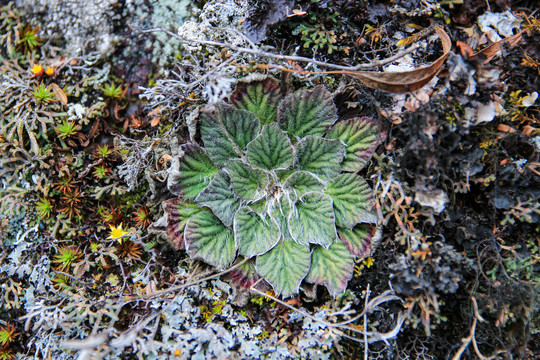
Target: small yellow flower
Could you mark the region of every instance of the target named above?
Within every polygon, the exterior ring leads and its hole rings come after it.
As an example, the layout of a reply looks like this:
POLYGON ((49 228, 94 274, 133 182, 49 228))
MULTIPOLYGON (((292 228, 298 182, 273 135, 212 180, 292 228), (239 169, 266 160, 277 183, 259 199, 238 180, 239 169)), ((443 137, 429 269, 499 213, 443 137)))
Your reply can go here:
POLYGON ((118 227, 112 226, 114 225, 110 225, 110 236, 106 239, 117 239, 121 238, 126 235, 130 233, 122 229, 122 225, 121 223, 118 227))
POLYGON ((45 74, 47 74, 49 76, 53 76, 55 72, 54 69, 49 66, 46 66, 45 74))
POLYGON ((370 268, 374 263, 374 259, 372 257, 369 257, 365 258, 362 262, 362 264, 368 268, 370 268))
POLYGON ((30 70, 35 76, 39 76, 43 74, 43 67, 41 65, 37 64, 30 69, 30 70))

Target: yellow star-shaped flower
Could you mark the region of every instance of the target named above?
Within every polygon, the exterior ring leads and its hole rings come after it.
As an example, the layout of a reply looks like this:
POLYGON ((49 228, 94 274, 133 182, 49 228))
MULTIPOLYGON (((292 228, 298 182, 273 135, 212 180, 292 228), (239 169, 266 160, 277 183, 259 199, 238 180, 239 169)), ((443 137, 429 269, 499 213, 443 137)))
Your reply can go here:
POLYGON ((55 72, 54 69, 49 66, 47 66, 45 72, 48 76, 53 76, 55 72))
POLYGON ((118 239, 123 237, 124 236, 129 234, 129 232, 123 230, 122 228, 122 224, 121 224, 117 227, 110 225, 110 236, 106 239, 118 239))
POLYGON ((43 74, 43 67, 41 65, 37 64, 30 69, 30 70, 35 76, 39 76, 43 74))

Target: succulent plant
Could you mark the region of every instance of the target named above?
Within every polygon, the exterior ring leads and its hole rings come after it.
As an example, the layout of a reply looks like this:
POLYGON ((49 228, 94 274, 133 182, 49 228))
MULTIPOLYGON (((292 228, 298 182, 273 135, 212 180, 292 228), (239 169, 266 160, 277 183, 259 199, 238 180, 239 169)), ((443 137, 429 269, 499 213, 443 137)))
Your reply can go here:
POLYGON ((202 144, 188 143, 181 146, 181 156, 173 159, 168 182, 168 189, 180 198, 165 201, 170 241, 177 248, 185 248, 189 255, 222 269, 243 258, 251 259, 240 268, 246 278, 262 277, 272 285, 276 294, 286 297, 297 293, 303 280, 311 283, 325 285, 333 297, 344 291, 353 273, 355 258, 365 256, 370 252, 376 214, 373 209, 372 191, 366 181, 356 173, 365 165, 384 135, 376 122, 366 118, 355 118, 339 121, 331 93, 322 86, 300 90, 284 97, 279 84, 275 79, 259 76, 240 81, 230 98, 230 104, 220 103, 199 108, 199 119, 202 144))

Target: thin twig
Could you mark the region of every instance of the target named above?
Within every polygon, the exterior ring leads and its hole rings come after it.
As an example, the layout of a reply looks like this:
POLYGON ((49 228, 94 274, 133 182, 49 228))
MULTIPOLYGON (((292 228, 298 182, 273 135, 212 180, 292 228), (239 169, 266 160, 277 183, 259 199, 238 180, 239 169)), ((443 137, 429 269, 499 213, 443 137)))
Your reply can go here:
POLYGON ((276 54, 258 49, 252 49, 221 42, 208 40, 196 40, 186 38, 167 30, 160 28, 152 28, 144 30, 140 28, 135 28, 135 30, 144 33, 163 32, 170 36, 182 41, 225 48, 261 57, 272 58, 278 60, 313 63, 314 64, 323 67, 346 71, 356 71, 364 69, 369 69, 385 65, 405 56, 406 55, 416 50, 420 46, 417 44, 413 44, 408 48, 392 56, 382 60, 378 60, 365 64, 359 64, 355 66, 344 66, 320 61, 310 58, 300 56, 276 54))
POLYGON ((250 259, 246 258, 233 266, 227 269, 215 274, 205 277, 201 279, 195 280, 188 283, 172 287, 145 295, 140 296, 135 298, 130 298, 130 300, 140 300, 152 298, 161 295, 177 291, 203 282, 217 278, 221 276, 234 270, 242 265, 250 259))
MULTIPOLYGON (((365 313, 364 316, 364 360, 368 360, 369 348, 368 348, 367 327, 367 313, 365 313)), ((364 309, 367 309, 368 305, 369 298, 370 292, 370 284, 368 283, 366 291, 365 301, 365 305, 364 309)))

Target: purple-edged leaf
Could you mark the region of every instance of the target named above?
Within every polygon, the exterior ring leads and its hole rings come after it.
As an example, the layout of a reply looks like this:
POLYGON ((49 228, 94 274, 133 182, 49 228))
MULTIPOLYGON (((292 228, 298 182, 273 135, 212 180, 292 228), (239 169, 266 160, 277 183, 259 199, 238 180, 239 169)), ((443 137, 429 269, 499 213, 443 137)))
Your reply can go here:
POLYGON ((247 158, 250 164, 255 167, 266 170, 285 169, 292 165, 294 157, 294 149, 287 135, 275 124, 272 124, 264 126, 259 136, 250 143, 247 148, 247 158))
POLYGON ((233 235, 231 230, 222 224, 220 220, 209 211, 201 211, 190 218, 187 223, 185 228, 184 235, 186 246, 186 250, 191 258, 200 259, 211 265, 221 268, 224 268, 233 262, 236 256, 236 247, 233 235))
POLYGON ((241 206, 242 202, 235 194, 232 189, 229 175, 223 171, 219 171, 206 189, 204 189, 195 200, 199 205, 208 206, 213 212, 223 223, 226 227, 232 225, 233 219, 235 214, 241 206))
POLYGON ((356 174, 345 173, 347 174, 342 174, 335 178, 333 182, 329 182, 325 193, 329 195, 333 201, 335 216, 335 222, 337 226, 352 229, 356 224, 364 222, 369 223, 376 223, 377 216, 374 210, 374 204, 372 191, 366 181, 356 174))
POLYGON ((240 160, 232 160, 227 164, 225 169, 230 176, 232 185, 234 191, 240 198, 251 201, 255 201, 262 198, 266 193, 269 182, 268 174, 263 171, 254 168, 240 160))
POLYGON ((335 122, 337 118, 337 110, 333 102, 332 94, 327 89, 322 86, 318 86, 311 90, 301 90, 289 95, 281 102, 278 112, 278 117, 282 128, 291 136, 295 136, 300 139, 308 135, 323 136, 329 126, 335 122))
POLYGON ((201 209, 197 204, 186 202, 178 198, 174 199, 168 200, 163 203, 163 207, 167 215, 167 221, 168 225, 167 229, 169 240, 175 249, 185 249, 184 238, 184 230, 187 222, 191 216, 201 211, 201 209))
POLYGON ((334 125, 326 136, 326 138, 333 139, 339 139, 347 145, 345 158, 342 165, 343 171, 351 172, 355 172, 363 168, 374 152, 376 148, 384 139, 385 135, 381 130, 379 125, 374 121, 368 118, 352 118, 338 123, 334 125))
POLYGON ((234 219, 234 234, 240 254, 246 257, 250 257, 262 254, 274 247, 279 240, 281 235, 278 225, 271 219, 267 216, 261 216, 247 207, 242 207, 237 213, 234 219))
POLYGON ((338 175, 341 171, 341 165, 345 152, 345 145, 338 139, 329 140, 320 137, 308 136, 298 142, 296 147, 297 153, 297 157, 296 164, 300 170, 308 171, 324 179, 331 179, 338 175))
POLYGON ((204 149, 195 144, 188 143, 181 146, 184 153, 180 159, 174 159, 169 173, 168 184, 168 188, 174 194, 189 199, 195 198, 203 189, 207 187, 219 169, 214 164, 204 149))
POLYGON ((302 245, 311 244, 318 244, 328 248, 337 237, 334 212, 332 205, 332 201, 330 197, 321 193, 312 192, 305 195, 295 204, 288 222, 290 231, 292 237, 297 243, 302 245))
MULTIPOLYGON (((231 271, 230 274, 236 283, 243 287, 248 288, 257 282, 260 278, 259 274, 256 272, 255 263, 255 259, 250 259, 250 260, 231 271)), ((240 256, 237 260, 234 265, 240 262, 245 259, 240 256)))
POLYGON ((300 284, 309 271, 311 259, 311 253, 308 245, 300 245, 290 239, 284 238, 278 242, 276 246, 264 254, 256 257, 256 266, 257 272, 269 282, 277 295, 281 294, 285 297, 298 293, 300 284))
POLYGON ((214 106, 208 106, 201 110, 200 120, 201 126, 201 136, 205 146, 212 160, 220 166, 225 165, 229 160, 242 157, 247 145, 256 137, 260 129, 260 124, 255 114, 251 112, 247 111, 223 104, 219 104, 214 106))
POLYGON ((276 80, 270 77, 264 76, 251 76, 238 82, 236 87, 230 98, 231 103, 240 109, 244 109, 253 112, 258 118, 261 124, 264 125, 276 121, 277 105, 281 99, 281 88, 276 80))
POLYGON ((337 231, 340 238, 349 250, 353 254, 358 257, 365 257, 370 255, 373 237, 375 233, 375 227, 371 225, 365 224, 358 224, 352 229, 341 228, 337 228, 337 231))
POLYGON ((317 245, 313 250, 312 255, 311 267, 306 279, 307 282, 326 286, 330 294, 334 297, 345 291, 348 282, 352 277, 354 270, 354 257, 342 242, 336 241, 327 249, 317 245))
POLYGON ((296 194, 297 197, 300 197, 309 192, 321 192, 324 190, 325 186, 317 177, 308 172, 304 171, 296 171, 289 176, 284 183, 284 187, 292 189, 296 194))

